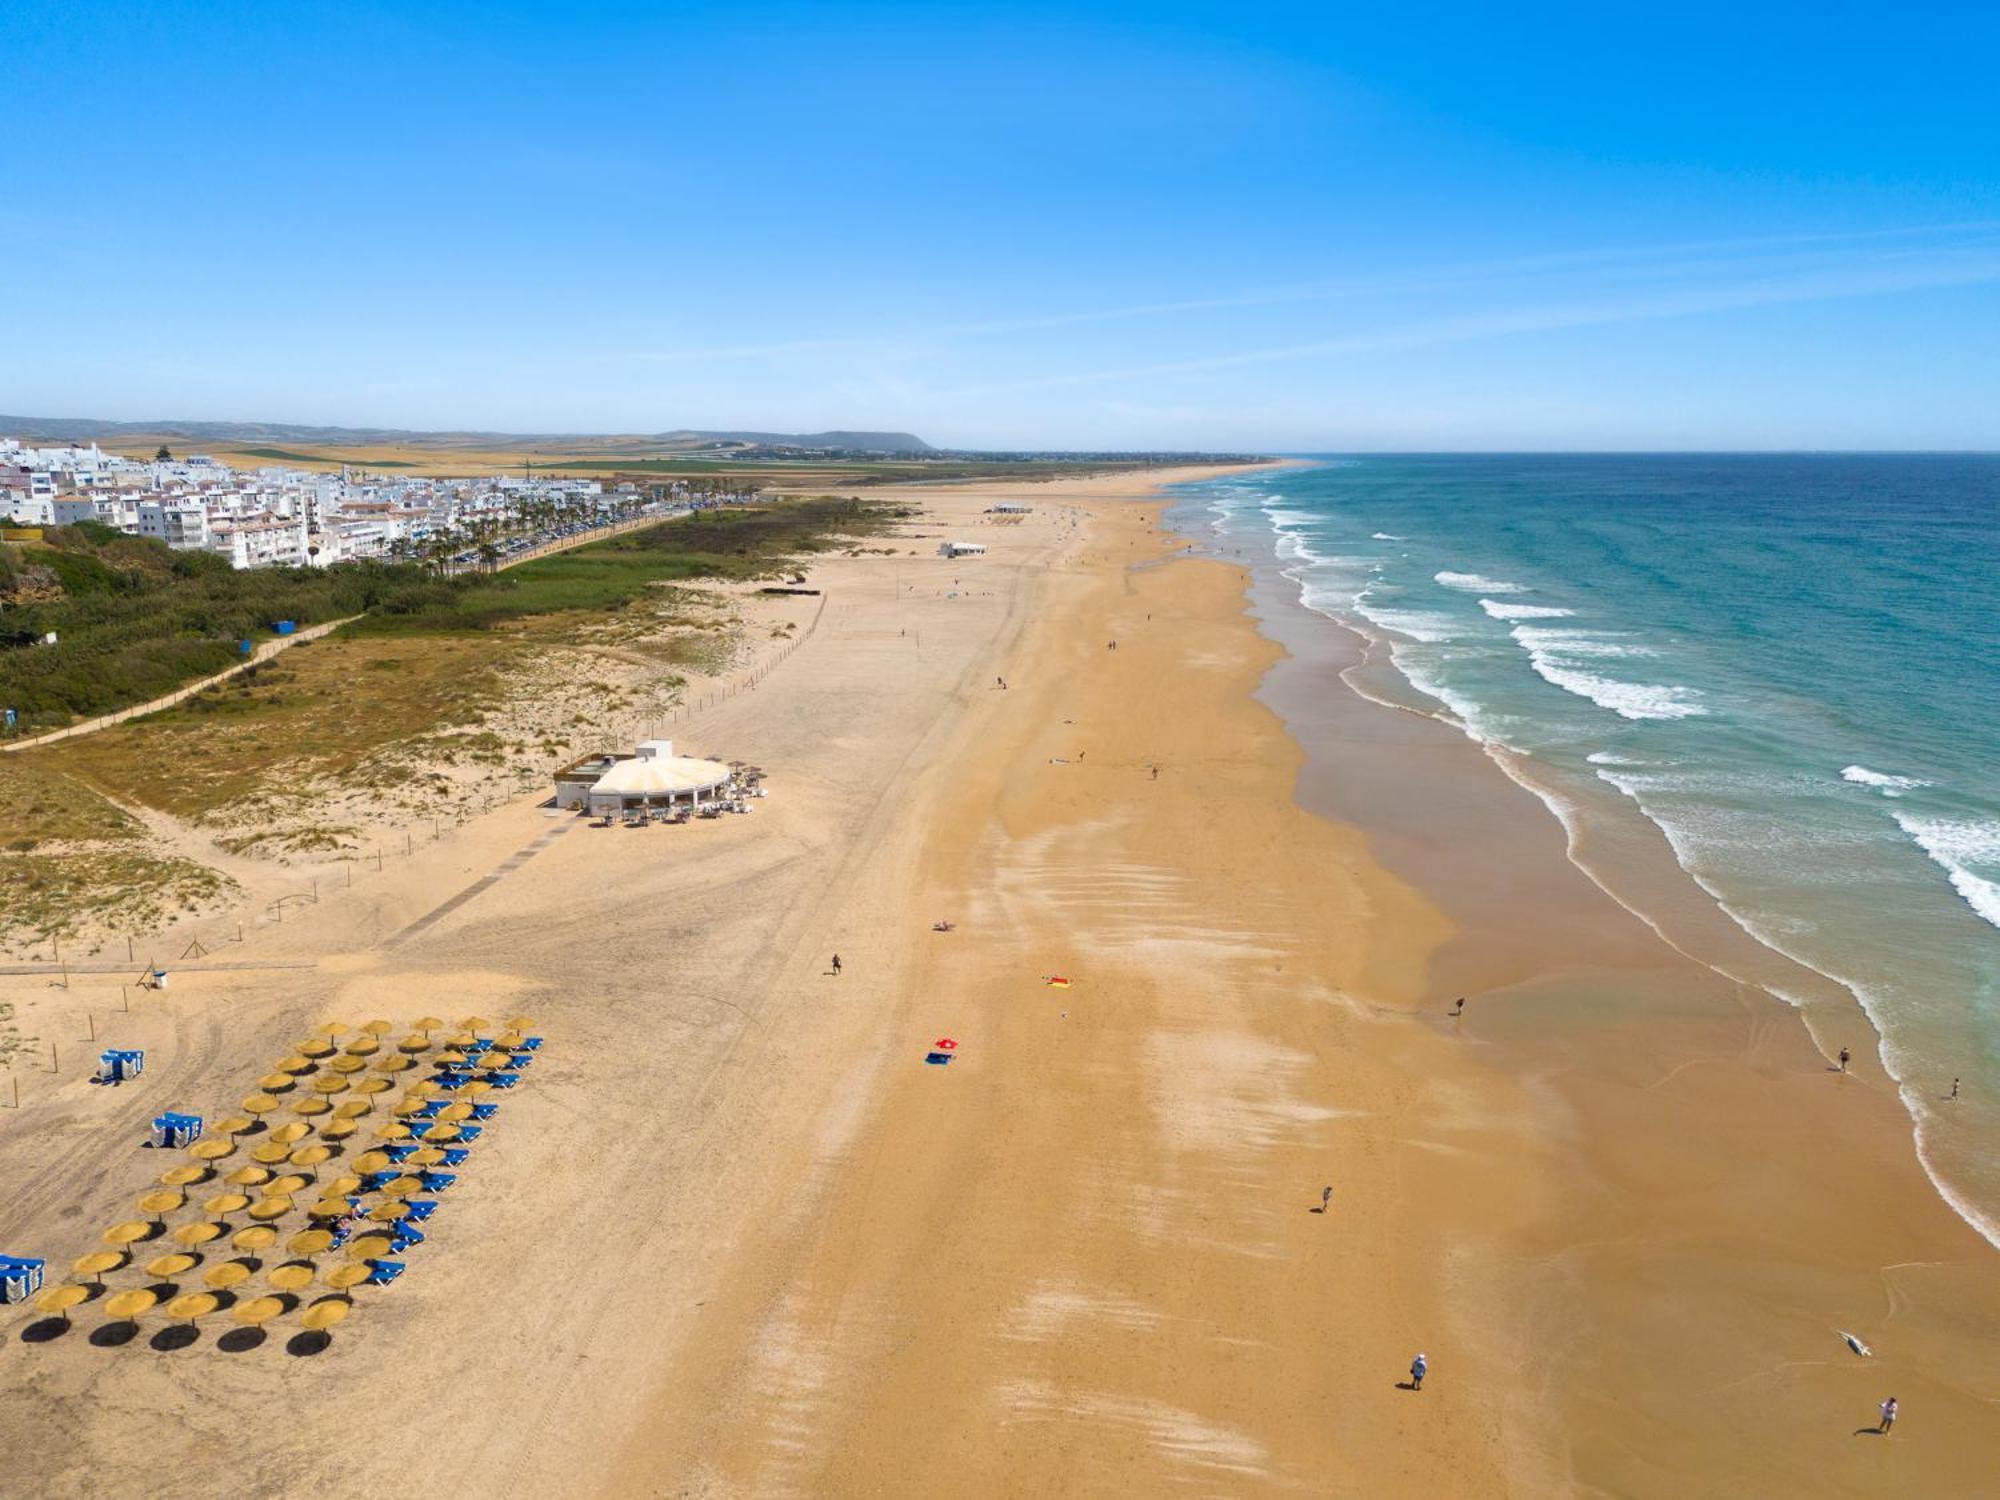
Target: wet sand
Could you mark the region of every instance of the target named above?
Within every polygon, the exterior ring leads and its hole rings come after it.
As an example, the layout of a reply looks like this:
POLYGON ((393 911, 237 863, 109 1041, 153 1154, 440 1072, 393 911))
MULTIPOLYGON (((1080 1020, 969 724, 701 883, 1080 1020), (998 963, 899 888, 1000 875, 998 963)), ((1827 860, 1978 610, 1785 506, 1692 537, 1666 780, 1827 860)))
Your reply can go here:
MULTIPOLYGON (((1479 1344, 1541 1399, 1558 1437, 1549 1466, 1580 1494, 1986 1494, 2000 1484, 2000 1287, 1994 1250, 1940 1200, 1916 1160, 1908 1117, 1875 1059, 1874 1036, 1856 1007, 1814 1006, 1812 1032, 1800 1011, 1690 958, 1604 893, 1565 856, 1565 828, 1455 729, 1346 690, 1341 674, 1367 681, 1364 640, 1303 608, 1275 569, 1258 571, 1254 605, 1264 628, 1289 648, 1262 691, 1309 752, 1298 790, 1303 805, 1366 831, 1373 855, 1435 901, 1457 930, 1435 956, 1424 1001, 1429 1020, 1475 1062, 1482 1099, 1499 1079, 1529 1107, 1515 1122, 1532 1134, 1544 1207, 1499 1225, 1457 1218, 1462 1308, 1479 1344), (1900 1421, 1893 1442, 1857 1438, 1887 1395, 1926 1415, 1921 1428, 1900 1421), (1875 1354, 1858 1359, 1840 1340, 1855 1331, 1875 1354), (1856 1055, 1846 1076, 1829 1057, 1845 1042, 1856 1055), (1445 1014, 1460 993, 1471 997, 1463 1021, 1445 1014)), ((1736 971, 1741 935, 1710 912, 1682 911, 1674 935, 1699 932, 1701 953, 1736 971)), ((1472 1139, 1456 1168, 1467 1185, 1513 1170, 1519 1155, 1501 1139, 1472 1139)), ((1662 841, 1614 856, 1666 870, 1672 858, 1662 841)))

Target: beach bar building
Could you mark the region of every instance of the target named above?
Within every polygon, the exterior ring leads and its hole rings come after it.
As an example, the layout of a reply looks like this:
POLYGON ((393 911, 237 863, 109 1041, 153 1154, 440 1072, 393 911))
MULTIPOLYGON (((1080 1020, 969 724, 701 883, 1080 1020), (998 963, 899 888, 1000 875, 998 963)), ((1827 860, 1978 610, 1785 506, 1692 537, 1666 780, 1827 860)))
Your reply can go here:
POLYGON ((984 555, 988 549, 981 543, 967 541, 949 540, 940 544, 939 556, 949 559, 963 557, 984 555))
POLYGON ((602 755, 586 757, 557 774, 556 797, 558 807, 583 808, 599 815, 684 802, 695 805, 719 795, 731 779, 731 767, 716 761, 676 755, 672 740, 641 741, 634 755, 602 755))

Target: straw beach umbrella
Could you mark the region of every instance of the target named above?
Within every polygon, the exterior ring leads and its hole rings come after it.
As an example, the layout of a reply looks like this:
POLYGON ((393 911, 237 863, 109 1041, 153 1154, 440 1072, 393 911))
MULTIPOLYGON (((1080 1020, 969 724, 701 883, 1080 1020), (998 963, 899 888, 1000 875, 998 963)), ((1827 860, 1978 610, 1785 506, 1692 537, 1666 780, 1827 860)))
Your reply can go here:
POLYGON ((294 1206, 294 1199, 289 1195, 275 1195, 259 1200, 250 1206, 248 1213, 251 1218, 261 1221, 268 1221, 276 1219, 291 1211, 294 1206))
POLYGON ((153 1227, 151 1223, 142 1221, 129 1221, 114 1226, 106 1231, 101 1237, 104 1243, 117 1247, 125 1247, 147 1238, 153 1227))
POLYGON ((231 1115, 223 1118, 215 1122, 212 1127, 214 1131, 226 1135, 235 1135, 251 1130, 255 1122, 247 1115, 231 1115))
POLYGON ((445 1024, 442 1018, 428 1015, 416 1019, 411 1024, 413 1031, 420 1033, 426 1033, 442 1029, 445 1024))
POLYGON ((158 1300, 157 1294, 149 1289, 132 1289, 112 1295, 105 1300, 103 1311, 107 1317, 119 1321, 133 1320, 155 1305, 158 1300))
POLYGON ((295 1233, 287 1243, 287 1250, 294 1255, 313 1256, 323 1253, 332 1246, 333 1236, 330 1231, 323 1229, 308 1229, 295 1233))
POLYGON ((229 1155, 236 1149, 233 1140, 210 1138, 198 1141, 188 1148, 189 1155, 200 1161, 213 1162, 229 1155))
POLYGON ((248 1114, 259 1115, 272 1111, 280 1107, 280 1101, 267 1092, 251 1094, 244 1099, 241 1106, 248 1114))
POLYGON ((273 1174, 268 1168, 260 1165, 246 1165, 231 1172, 223 1181, 238 1188, 257 1186, 269 1181, 273 1174))
POLYGON ((203 1276, 204 1283, 214 1290, 225 1290, 241 1285, 251 1278, 252 1273, 249 1267, 239 1261, 228 1261, 212 1267, 203 1276))
POLYGON ((346 1291, 366 1281, 373 1272, 368 1265, 360 1263, 350 1263, 331 1268, 322 1277, 322 1284, 338 1291, 346 1291))
MULTIPOLYGON (((378 1077, 370 1077, 358 1081, 355 1086, 357 1093, 370 1096, 382 1094, 394 1086, 389 1079, 378 1077)), ((344 1101, 343 1107, 348 1107, 359 1101, 344 1101)), ((365 1109, 359 1112, 365 1113, 365 1109)))
POLYGON ((315 1034, 331 1039, 350 1032, 352 1028, 345 1023, 337 1021, 329 1021, 315 1028, 315 1034))
POLYGON ((352 1119, 335 1119, 321 1128, 320 1134, 323 1139, 331 1141, 340 1141, 355 1133, 358 1124, 352 1119))
POLYGON ((186 1201, 185 1195, 177 1190, 162 1189, 144 1194, 137 1201, 137 1205, 142 1211, 153 1215, 155 1221, 163 1223, 165 1215, 182 1207, 186 1201))
POLYGON ((285 1303, 277 1297, 262 1296, 240 1304, 234 1310, 233 1315, 238 1322, 246 1326, 260 1326, 282 1315, 285 1309, 285 1303))
POLYGON ((166 1280, 179 1275, 197 1265, 197 1257, 183 1252, 174 1252, 157 1256, 145 1264, 147 1274, 166 1280))
POLYGON ((349 1075, 364 1070, 369 1066, 368 1059, 364 1056, 343 1056, 333 1060, 330 1066, 330 1071, 343 1075, 349 1075))
POLYGON ((385 1019, 374 1019, 364 1024, 361 1030, 371 1036, 378 1038, 394 1030, 393 1023, 385 1019))
POLYGON ((342 1299, 335 1298, 316 1303, 307 1309, 301 1318, 301 1325, 311 1332, 324 1334, 343 1321, 351 1310, 352 1304, 342 1299))
POLYGON ((273 1140, 262 1143, 252 1150, 251 1155, 253 1161, 266 1166, 274 1166, 285 1161, 291 1148, 285 1143, 273 1140))
POLYGON ((103 1275, 124 1265, 128 1259, 125 1254, 114 1251, 94 1251, 77 1258, 72 1265, 72 1273, 90 1278, 101 1286, 103 1275))
POLYGON ((369 1234, 351 1241, 346 1248, 347 1255, 350 1260, 358 1262, 375 1259, 388 1253, 390 1246, 390 1240, 386 1235, 376 1234, 369 1234))
POLYGON ((247 1194, 233 1191, 212 1196, 203 1203, 204 1211, 219 1218, 240 1211, 249 1205, 250 1199, 247 1194))
POLYGON ((266 1194, 271 1197, 290 1196, 296 1194, 308 1185, 308 1178, 301 1174, 289 1173, 275 1179, 265 1189, 266 1194))
POLYGON ((170 1235, 174 1242, 188 1248, 193 1248, 218 1238, 223 1232, 223 1225, 206 1221, 200 1221, 179 1226, 170 1235))
POLYGON ((297 1080, 290 1074, 279 1072, 266 1075, 259 1080, 259 1088, 269 1093, 280 1093, 293 1089, 297 1080))
POLYGON ((260 1224, 247 1227, 236 1232, 231 1241, 232 1246, 239 1250, 255 1252, 268 1248, 276 1242, 276 1230, 268 1225, 260 1224))
POLYGON ((308 1262, 292 1262, 275 1268, 266 1277, 267 1283, 280 1291, 297 1293, 312 1283, 316 1269, 308 1262))
POLYGON ((298 1142, 311 1133, 311 1127, 301 1122, 291 1121, 274 1127, 270 1132, 270 1140, 289 1145, 298 1142))
POLYGON ((35 1305, 37 1310, 45 1314, 60 1315, 66 1328, 70 1325, 69 1311, 89 1299, 89 1289, 80 1285, 69 1283, 48 1288, 37 1295, 35 1305))
POLYGON ((522 1033, 530 1031, 535 1024, 534 1018, 523 1015, 518 1015, 505 1022, 510 1031, 522 1033))
POLYGON ((300 1147, 294 1150, 288 1159, 293 1166, 311 1169, 316 1168, 330 1159, 332 1153, 330 1149, 323 1145, 314 1144, 300 1147))
POLYGON ((211 1292, 195 1292, 178 1296, 168 1303, 165 1310, 169 1317, 186 1323, 191 1327, 199 1319, 215 1311, 219 1305, 219 1299, 211 1292))
POLYGON ((314 1096, 300 1099, 293 1107, 293 1112, 301 1116, 314 1117, 329 1113, 333 1107, 326 1098, 314 1096))
POLYGON ((208 1175, 207 1169, 194 1165, 182 1165, 167 1170, 159 1175, 158 1181, 164 1186, 171 1188, 181 1188, 199 1182, 208 1175))

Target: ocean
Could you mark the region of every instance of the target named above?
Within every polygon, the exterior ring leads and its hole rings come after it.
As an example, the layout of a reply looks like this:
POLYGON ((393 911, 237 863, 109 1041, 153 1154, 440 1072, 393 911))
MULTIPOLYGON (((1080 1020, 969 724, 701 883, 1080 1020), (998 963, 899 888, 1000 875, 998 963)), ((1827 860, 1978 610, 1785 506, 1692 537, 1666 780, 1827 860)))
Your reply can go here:
POLYGON ((1573 861, 1689 956, 1806 1009, 1821 1033, 1829 1010, 1859 1004, 1880 1036, 1881 1061, 1900 1086, 1926 1170, 1958 1212, 2000 1247, 2000 500, 2000 455, 1551 456, 1347 456, 1193 487, 1202 518, 1237 551, 1261 554, 1295 583, 1301 604, 1367 635, 1375 665, 1346 675, 1349 687, 1399 708, 1442 718, 1478 742, 1564 822, 1573 861), (1653 828, 1672 850, 1674 890, 1619 854, 1653 828), (1718 914, 1731 925, 1733 947, 1708 938, 1718 914))

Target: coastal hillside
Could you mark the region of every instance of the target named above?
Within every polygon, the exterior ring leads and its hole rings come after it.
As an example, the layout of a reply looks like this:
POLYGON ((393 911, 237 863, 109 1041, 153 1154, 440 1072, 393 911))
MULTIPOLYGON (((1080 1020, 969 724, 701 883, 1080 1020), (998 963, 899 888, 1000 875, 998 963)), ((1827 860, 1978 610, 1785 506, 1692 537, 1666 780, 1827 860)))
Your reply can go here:
POLYGON ((344 427, 312 424, 164 419, 141 421, 0 415, 0 433, 46 442, 119 441, 136 437, 174 439, 195 443, 299 443, 336 446, 407 445, 485 449, 558 443, 571 451, 711 451, 739 447, 853 452, 860 454, 913 455, 938 451, 923 439, 906 432, 842 430, 807 433, 678 429, 651 434, 517 433, 494 431, 427 431, 412 429, 344 427))

